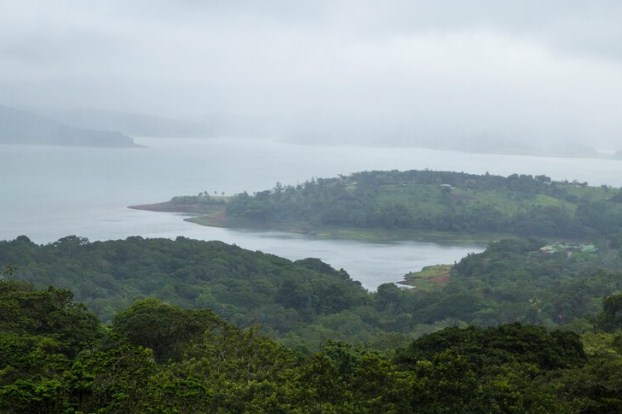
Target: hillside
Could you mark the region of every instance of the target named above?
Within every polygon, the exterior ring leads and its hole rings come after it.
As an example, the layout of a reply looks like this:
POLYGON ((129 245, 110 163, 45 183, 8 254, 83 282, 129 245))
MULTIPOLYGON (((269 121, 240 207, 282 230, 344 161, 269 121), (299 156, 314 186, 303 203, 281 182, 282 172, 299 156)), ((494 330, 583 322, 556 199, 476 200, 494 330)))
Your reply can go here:
MULTIPOLYGON (((368 303, 372 296, 359 283, 351 280, 345 270, 338 271, 316 259, 307 259, 294 262, 261 252, 253 252, 219 242, 204 242, 181 237, 176 240, 131 237, 126 240, 93 242, 73 236, 67 237, 46 245, 36 245, 23 236, 11 241, 0 241, 0 263, 9 264, 15 268, 14 278, 31 282, 41 287, 52 285, 71 289, 78 300, 82 301, 104 321, 108 321, 115 312, 146 296, 156 297, 189 308, 209 308, 231 322, 244 327, 260 322, 268 333, 279 337, 313 323, 323 317, 340 313, 368 303)), ((362 335, 371 334, 377 330, 369 327, 362 335)))
POLYGON ((145 297, 153 297, 190 309, 208 308, 229 322, 243 328, 259 323, 266 334, 287 344, 316 348, 329 339, 345 340, 350 343, 371 344, 380 349, 402 345, 411 338, 448 326, 469 324, 484 326, 513 322, 533 323, 548 326, 570 326, 580 330, 589 330, 601 307, 602 298, 622 289, 622 263, 620 247, 604 244, 584 246, 557 245, 558 251, 551 250, 547 242, 536 240, 505 240, 491 244, 485 252, 468 256, 445 271, 443 281, 431 288, 414 280, 415 288, 405 290, 391 283, 381 285, 376 292, 367 292, 343 270, 336 270, 317 259, 310 258, 294 262, 268 254, 246 250, 220 242, 207 242, 182 238, 174 240, 132 237, 125 240, 93 242, 74 236, 67 237, 50 244, 38 245, 22 235, 13 241, 0 241, 0 267, 9 266, 12 270, 5 278, 26 281, 41 287, 52 285, 68 289, 104 321, 109 321, 116 312, 145 297))
POLYGON ((59 122, 79 128, 120 131, 131 136, 179 138, 209 138, 214 136, 212 129, 204 124, 153 115, 101 110, 81 109, 62 111, 58 110, 45 112, 49 117, 59 122))
MULTIPOLYGON (((354 347, 341 342, 328 341, 316 352, 288 348, 265 337, 255 328, 240 331, 208 310, 188 310, 152 298, 140 300, 115 314, 113 322, 105 327, 82 305, 73 301, 71 292, 53 287, 37 290, 24 282, 0 281, 0 412, 14 414, 49 413, 319 413, 420 413, 424 414, 457 413, 613 413, 622 410, 620 335, 602 331, 580 337, 571 331, 549 331, 541 327, 517 324, 486 328, 448 328, 413 341, 395 352, 387 353, 354 347)), ((606 303, 620 299, 612 296, 606 303)))
POLYGON ((548 243, 535 240, 507 240, 491 244, 485 253, 470 255, 445 272, 446 283, 434 289, 400 289, 391 283, 380 286, 377 293, 368 293, 346 275, 315 259, 291 261, 218 242, 135 238, 92 243, 72 235, 47 245, 36 245, 23 235, 12 241, 0 241, 0 413, 124 412, 283 412, 308 413, 323 411, 342 413, 402 413, 485 412, 556 413, 621 412, 622 320, 622 264, 619 246, 548 243), (73 301, 77 296, 91 308, 73 301))
POLYGON ((447 240, 457 236, 472 236, 482 240, 492 240, 510 236, 536 236, 586 240, 604 237, 619 237, 622 232, 622 198, 620 190, 605 186, 593 187, 586 183, 553 181, 547 176, 513 175, 507 177, 450 172, 449 171, 380 171, 362 172, 335 178, 315 179, 296 186, 285 186, 278 184, 272 189, 250 195, 245 193, 226 198, 211 197, 204 193, 197 196, 176 197, 159 205, 136 207, 146 209, 187 212, 195 216, 191 221, 201 224, 230 227, 252 227, 348 237, 364 237, 368 235, 390 238, 447 240))
POLYGON ((6 107, 0 105, 0 144, 31 145, 83 146, 88 147, 138 147, 130 137, 119 132, 115 132, 100 130, 75 128, 28 112, 6 107))

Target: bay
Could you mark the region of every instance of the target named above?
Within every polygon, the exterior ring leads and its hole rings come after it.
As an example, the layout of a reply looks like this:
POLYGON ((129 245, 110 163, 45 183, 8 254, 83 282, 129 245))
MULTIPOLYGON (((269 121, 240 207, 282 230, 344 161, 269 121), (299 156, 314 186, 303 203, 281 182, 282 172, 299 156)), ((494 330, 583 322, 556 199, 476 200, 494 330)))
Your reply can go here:
POLYGON ((295 260, 307 257, 317 257, 337 268, 344 268, 368 289, 374 289, 381 283, 399 281, 403 274, 429 264, 452 263, 471 252, 481 251, 484 247, 413 242, 369 243, 341 240, 323 240, 279 232, 257 232, 204 227, 185 222, 181 215, 130 210, 126 206, 167 200, 176 195, 204 192, 222 194, 260 191, 271 188, 278 182, 295 185, 313 177, 328 177, 366 170, 393 170, 426 169, 509 175, 514 173, 538 175, 545 174, 557 180, 576 180, 594 185, 622 186, 622 162, 604 159, 550 158, 466 153, 409 148, 383 148, 291 145, 275 141, 246 138, 188 139, 137 138, 136 142, 147 147, 134 149, 104 149, 34 146, 0 146, 0 239, 9 240, 23 234, 38 243, 49 243, 68 235, 77 235, 93 240, 119 239, 132 236, 176 238, 182 236, 204 240, 219 240, 253 250, 259 250, 295 260))

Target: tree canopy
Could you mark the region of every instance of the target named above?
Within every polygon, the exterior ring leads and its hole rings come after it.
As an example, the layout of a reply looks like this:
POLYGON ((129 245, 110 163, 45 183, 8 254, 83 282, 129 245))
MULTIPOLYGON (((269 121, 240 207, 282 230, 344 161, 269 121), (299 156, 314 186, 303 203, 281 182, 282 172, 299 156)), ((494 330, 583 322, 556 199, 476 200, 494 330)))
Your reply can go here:
POLYGON ((367 171, 339 177, 313 179, 295 186, 276 185, 273 189, 250 194, 243 193, 221 200, 221 204, 207 203, 203 195, 176 197, 160 206, 170 211, 185 211, 196 215, 207 214, 192 221, 211 225, 238 226, 252 226, 309 232, 331 229, 385 230, 399 238, 416 238, 427 232, 434 232, 488 236, 529 236, 586 239, 605 237, 618 239, 622 233, 622 198, 620 190, 605 186, 591 187, 586 183, 554 181, 543 175, 534 176, 513 174, 507 177, 441 171, 413 170, 409 171, 367 171), (220 214, 209 214, 215 210, 220 214))
MULTIPOLYGON (((394 348, 417 336, 448 326, 471 324, 484 327, 515 322, 567 327, 581 331, 591 329, 601 312, 602 298, 622 290, 622 260, 619 249, 607 243, 591 244, 552 244, 536 239, 506 239, 493 243, 482 253, 469 255, 447 269, 443 280, 434 282, 434 288, 427 289, 415 282, 415 288, 406 289, 391 283, 380 285, 376 292, 367 292, 343 270, 337 270, 315 258, 292 261, 218 242, 206 242, 181 238, 174 240, 132 237, 125 240, 94 242, 71 236, 46 245, 38 245, 23 237, 0 243, 0 263, 9 263, 15 270, 4 278, 31 282, 42 289, 52 284, 68 289, 104 322, 109 322, 117 312, 139 306, 131 319, 123 320, 131 332, 133 323, 149 323, 138 311, 143 307, 156 306, 146 298, 156 298, 192 311, 208 310, 236 326, 244 328, 259 324, 266 334, 287 344, 317 349, 328 339, 394 348)), ((201 316, 175 315, 162 306, 162 319, 170 321, 171 339, 180 332, 186 334, 203 326, 199 318, 209 318, 207 313, 201 316)))
POLYGON ((620 396, 622 357, 615 335, 604 333, 584 339, 590 348, 584 347, 578 335, 568 331, 550 331, 544 328, 516 323, 487 328, 447 328, 412 341, 394 353, 361 348, 337 341, 328 341, 317 352, 303 353, 285 347, 264 336, 255 328, 241 330, 223 321, 209 311, 188 310, 154 299, 141 300, 115 315, 111 327, 104 327, 82 306, 72 301, 69 292, 55 288, 37 290, 22 282, 0 281, 0 301, 10 313, 14 322, 0 324, 0 412, 5 413, 226 413, 310 413, 323 412, 346 413, 420 413, 471 412, 508 413, 560 413, 619 412, 622 407, 620 396), (49 309, 55 309, 55 328, 36 325, 35 320, 47 321, 49 309), (76 323, 76 312, 82 314, 80 320, 90 323, 76 323))

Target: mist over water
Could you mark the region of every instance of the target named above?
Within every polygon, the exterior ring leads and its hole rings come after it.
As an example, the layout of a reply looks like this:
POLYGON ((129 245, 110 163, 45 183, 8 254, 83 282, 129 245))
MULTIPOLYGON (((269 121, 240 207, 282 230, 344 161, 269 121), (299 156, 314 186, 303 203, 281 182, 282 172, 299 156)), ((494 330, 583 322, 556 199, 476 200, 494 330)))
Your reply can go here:
MULTIPOLYGON (((0 5, 0 105, 48 111, 101 110, 149 114, 195 121, 214 128, 214 116, 248 115, 270 129, 301 133, 304 141, 314 143, 321 134, 347 143, 378 142, 395 145, 440 139, 469 146, 541 145, 557 148, 572 143, 620 151, 622 90, 621 3, 609 0, 500 2, 489 0, 460 1, 384 0, 339 0, 303 2, 276 0, 231 2, 217 1, 157 1, 146 4, 116 0, 101 2, 23 0, 0 5), (362 136, 376 130, 380 137, 362 136)), ((117 129, 134 136, 130 131, 100 123, 92 128, 117 129)))
POLYGON ((182 236, 205 240, 219 240, 253 250, 259 250, 292 259, 318 257, 337 268, 344 268, 367 288, 373 289, 381 283, 400 280, 403 274, 429 264, 452 263, 470 252, 482 250, 483 246, 456 246, 411 242, 389 243, 365 243, 343 240, 320 240, 285 233, 241 231, 206 227, 184 222, 181 215, 131 210, 126 206, 164 201, 175 196, 203 192, 231 195, 243 191, 254 192, 272 188, 277 183, 296 185, 314 177, 331 177, 363 170, 422 169, 461 171, 480 174, 546 174, 557 180, 576 180, 594 185, 622 186, 622 162, 613 160, 527 157, 446 152, 413 148, 383 148, 291 145, 269 140, 220 138, 207 140, 141 138, 137 142, 148 147, 140 149, 101 149, 34 146, 0 146, 0 218, 0 239, 12 239, 23 234, 38 243, 49 243, 68 235, 76 235, 95 240, 118 239, 133 236, 174 238, 182 236))

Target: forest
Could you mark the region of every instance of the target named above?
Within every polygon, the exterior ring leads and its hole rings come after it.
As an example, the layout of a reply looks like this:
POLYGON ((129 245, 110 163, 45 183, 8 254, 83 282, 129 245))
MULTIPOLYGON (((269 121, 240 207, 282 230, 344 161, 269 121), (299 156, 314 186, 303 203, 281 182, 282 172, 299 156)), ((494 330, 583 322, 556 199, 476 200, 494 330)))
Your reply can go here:
POLYGON ((535 176, 514 174, 507 177, 427 170, 406 171, 367 171, 334 178, 317 178, 295 186, 278 184, 272 189, 252 194, 243 193, 230 197, 213 197, 204 192, 196 196, 178 196, 163 204, 159 208, 174 211, 188 212, 196 216, 192 221, 203 224, 237 227, 261 227, 311 233, 333 229, 382 230, 404 239, 420 239, 432 233, 441 233, 440 240, 451 234, 475 235, 484 240, 491 240, 509 236, 577 239, 586 240, 601 238, 622 239, 622 194, 620 190, 606 186, 594 187, 582 182, 554 181, 544 175, 535 176))
POLYGON ((391 283, 382 284, 375 293, 367 291, 342 269, 337 270, 315 258, 293 261, 219 242, 204 242, 180 237, 175 240, 132 237, 125 240, 92 242, 72 235, 49 244, 37 245, 22 235, 13 241, 0 241, 0 262, 11 266, 13 272, 4 279, 30 282, 40 289, 51 285, 71 290, 77 300, 83 303, 105 323, 110 322, 115 314, 138 300, 152 297, 186 309, 210 309, 229 323, 241 328, 261 325, 264 334, 286 345, 316 350, 328 339, 381 349, 394 348, 424 334, 449 326, 475 325, 485 327, 517 322, 572 329, 577 332, 590 331, 601 309, 602 299, 622 289, 622 262, 619 247, 606 242, 590 245, 557 245, 557 252, 546 241, 535 239, 507 239, 491 243, 483 253, 469 255, 450 267, 447 279, 430 287, 403 288, 391 283))
POLYGON ((315 257, 293 261, 215 241, 148 239, 136 236, 123 240, 93 241, 72 235, 47 244, 36 244, 25 236, 0 242, 0 413, 577 413, 617 413, 622 411, 622 231, 620 189, 554 181, 542 176, 477 176, 460 173, 412 171, 358 173, 348 177, 313 180, 297 187, 276 186, 272 191, 228 198, 207 195, 176 197, 159 209, 224 215, 224 221, 303 224, 308 227, 381 228, 391 232, 416 230, 508 236, 495 238, 482 253, 470 254, 457 262, 406 275, 402 285, 387 283, 369 293, 343 269, 335 269, 315 257), (296 215, 297 205, 308 215, 296 215))
POLYGON ((617 413, 622 409, 622 336, 611 332, 622 327, 620 295, 609 297, 604 301, 597 332, 580 336, 573 332, 515 323, 489 327, 451 327, 423 336, 395 350, 382 352, 337 341, 326 341, 319 350, 311 352, 285 346, 263 335, 256 327, 240 330, 207 309, 189 310, 153 298, 139 300, 116 313, 109 324, 104 325, 85 306, 74 301, 70 291, 53 287, 38 290, 26 282, 1 280, 0 291, 0 412, 18 414, 53 413, 482 413, 617 413))

